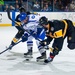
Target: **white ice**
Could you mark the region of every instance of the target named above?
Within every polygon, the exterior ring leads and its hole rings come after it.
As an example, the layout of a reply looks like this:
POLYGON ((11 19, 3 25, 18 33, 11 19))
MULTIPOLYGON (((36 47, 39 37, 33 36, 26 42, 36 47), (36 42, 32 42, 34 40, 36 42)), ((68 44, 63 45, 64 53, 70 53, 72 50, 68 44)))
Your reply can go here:
MULTIPOLYGON (((15 48, 14 46, 10 52, 9 50, 0 55, 0 75, 75 75, 75 50, 69 50, 67 47, 67 43, 65 42, 67 42, 65 39, 62 51, 59 53, 60 54, 56 56, 53 62, 46 65, 41 64, 37 63, 36 62, 36 57, 40 56, 40 54, 35 43, 35 40, 33 40, 34 42, 33 55, 33 59, 31 61, 33 62, 26 62, 24 56, 23 58, 23 53, 27 51, 27 48, 26 43, 22 43, 22 42, 15 46, 15 48)), ((6 47, 8 47, 10 45, 11 41, 17 32, 17 29, 14 27, 0 27, 0 52, 6 49, 6 47)), ((49 54, 49 49, 47 52, 47 57, 49 54)))

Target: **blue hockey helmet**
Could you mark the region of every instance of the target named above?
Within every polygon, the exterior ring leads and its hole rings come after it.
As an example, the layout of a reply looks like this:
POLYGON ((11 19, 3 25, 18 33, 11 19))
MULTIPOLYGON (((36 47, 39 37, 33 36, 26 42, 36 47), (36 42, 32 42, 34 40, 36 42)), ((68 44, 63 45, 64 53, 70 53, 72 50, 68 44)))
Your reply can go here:
POLYGON ((20 21, 21 21, 25 20, 27 16, 27 14, 26 13, 22 13, 19 15, 20 21))

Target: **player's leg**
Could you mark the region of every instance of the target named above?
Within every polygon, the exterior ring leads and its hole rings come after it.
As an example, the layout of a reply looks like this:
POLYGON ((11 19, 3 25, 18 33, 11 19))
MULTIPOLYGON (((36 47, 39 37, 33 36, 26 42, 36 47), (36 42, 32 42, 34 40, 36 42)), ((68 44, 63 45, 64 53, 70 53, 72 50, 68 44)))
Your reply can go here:
POLYGON ((36 60, 39 61, 44 61, 46 58, 46 51, 45 46, 43 46, 39 45, 38 48, 41 55, 42 56, 37 57, 36 60))
POLYGON ((45 63, 52 62, 55 56, 59 54, 59 51, 61 51, 63 45, 64 39, 62 38, 58 39, 60 38, 56 39, 55 39, 51 49, 50 50, 50 54, 48 58, 49 59, 47 59, 44 61, 45 63))
POLYGON ((68 24, 68 28, 67 35, 68 36, 67 39, 68 44, 68 48, 72 50, 73 49, 75 49, 75 28, 72 22, 73 21, 67 20, 68 24))
POLYGON ((24 33, 25 32, 21 30, 19 31, 18 32, 15 36, 11 42, 10 46, 9 44, 10 50, 12 45, 13 47, 15 44, 16 43, 17 43, 20 38, 21 38, 24 33))
POLYGON ((46 50, 48 50, 48 47, 46 46, 42 46, 37 39, 36 43, 38 47, 38 49, 41 55, 36 58, 37 63, 39 61, 44 61, 46 58, 46 50))
POLYGON ((33 50, 33 40, 32 42, 33 37, 31 36, 29 36, 27 42, 27 46, 28 50, 25 54, 24 52, 24 57, 31 58, 32 58, 33 50))
MULTIPOLYGON (((36 43, 38 47, 39 53, 40 51, 41 56, 40 56, 35 59, 38 61, 44 61, 46 58, 46 48, 49 48, 45 46, 42 46, 37 39, 36 43)), ((41 41, 45 39, 45 32, 43 28, 38 28, 37 31, 37 38, 41 39, 41 41)))

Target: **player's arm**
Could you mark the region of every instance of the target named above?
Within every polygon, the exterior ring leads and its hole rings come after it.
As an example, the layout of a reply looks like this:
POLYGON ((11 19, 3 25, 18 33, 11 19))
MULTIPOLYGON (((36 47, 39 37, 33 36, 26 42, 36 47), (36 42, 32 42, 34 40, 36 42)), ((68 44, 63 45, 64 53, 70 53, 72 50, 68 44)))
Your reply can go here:
POLYGON ((41 41, 40 43, 42 46, 49 45, 53 38, 52 38, 48 36, 45 40, 41 41))

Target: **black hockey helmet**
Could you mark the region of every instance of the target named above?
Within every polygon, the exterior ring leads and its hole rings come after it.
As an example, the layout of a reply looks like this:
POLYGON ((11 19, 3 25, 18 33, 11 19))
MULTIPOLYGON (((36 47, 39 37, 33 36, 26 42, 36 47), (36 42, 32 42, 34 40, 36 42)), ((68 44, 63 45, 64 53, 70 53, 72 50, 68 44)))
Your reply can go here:
POLYGON ((25 12, 26 12, 26 10, 23 6, 19 8, 20 13, 25 12))
POLYGON ((44 24, 45 25, 49 24, 48 23, 48 19, 44 16, 39 19, 39 24, 42 25, 44 24))

